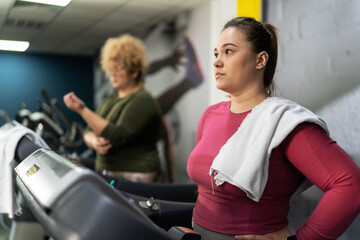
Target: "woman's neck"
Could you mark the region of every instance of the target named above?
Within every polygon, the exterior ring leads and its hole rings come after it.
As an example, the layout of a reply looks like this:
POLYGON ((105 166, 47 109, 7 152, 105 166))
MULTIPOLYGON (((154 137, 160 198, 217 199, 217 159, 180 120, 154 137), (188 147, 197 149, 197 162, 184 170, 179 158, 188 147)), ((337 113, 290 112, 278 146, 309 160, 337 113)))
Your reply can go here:
POLYGON ((234 113, 240 113, 245 112, 252 109, 263 101, 270 96, 269 95, 266 91, 260 93, 248 95, 235 96, 233 95, 230 96, 231 102, 230 111, 234 113))
POLYGON ((124 98, 140 90, 143 86, 143 84, 139 84, 131 86, 130 86, 125 89, 118 90, 118 94, 119 98, 124 98))

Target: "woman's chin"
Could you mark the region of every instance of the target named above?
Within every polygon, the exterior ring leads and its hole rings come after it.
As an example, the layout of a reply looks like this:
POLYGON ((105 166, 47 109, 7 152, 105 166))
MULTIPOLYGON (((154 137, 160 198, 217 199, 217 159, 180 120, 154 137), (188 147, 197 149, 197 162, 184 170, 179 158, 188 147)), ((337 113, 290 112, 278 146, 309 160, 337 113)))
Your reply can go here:
POLYGON ((220 85, 217 81, 216 86, 216 88, 222 91, 225 91, 226 88, 221 84, 220 85))
POLYGON ((119 84, 116 82, 111 82, 111 86, 116 89, 120 88, 119 87, 119 84))

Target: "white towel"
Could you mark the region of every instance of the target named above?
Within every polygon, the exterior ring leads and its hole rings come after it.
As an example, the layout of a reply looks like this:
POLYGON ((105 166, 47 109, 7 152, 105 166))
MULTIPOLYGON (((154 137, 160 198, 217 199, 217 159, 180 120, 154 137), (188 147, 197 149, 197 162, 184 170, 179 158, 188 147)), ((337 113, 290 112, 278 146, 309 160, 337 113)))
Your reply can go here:
POLYGON ((17 145, 20 140, 23 136, 30 137, 28 138, 41 147, 49 148, 43 139, 31 130, 15 122, 11 122, 4 125, 0 128, 0 167, 1 171, 0 176, 0 212, 9 214, 9 218, 13 218, 15 213, 21 211, 21 207, 19 205, 16 201, 16 197, 14 189, 13 176, 13 162, 17 145))
MULTIPOLYGON (((238 129, 228 140, 223 146, 214 160, 210 169, 210 175, 216 172, 215 181, 217 185, 221 185, 223 182, 227 182, 238 187, 246 192, 247 196, 254 201, 259 201, 262 195, 268 179, 268 174, 269 158, 272 150, 282 142, 297 125, 303 122, 310 122, 318 124, 328 132, 326 124, 323 120, 309 110, 292 101, 278 97, 269 97, 251 111, 244 120, 238 129)), ((305 190, 310 185, 305 182, 301 185, 301 190, 305 190)))

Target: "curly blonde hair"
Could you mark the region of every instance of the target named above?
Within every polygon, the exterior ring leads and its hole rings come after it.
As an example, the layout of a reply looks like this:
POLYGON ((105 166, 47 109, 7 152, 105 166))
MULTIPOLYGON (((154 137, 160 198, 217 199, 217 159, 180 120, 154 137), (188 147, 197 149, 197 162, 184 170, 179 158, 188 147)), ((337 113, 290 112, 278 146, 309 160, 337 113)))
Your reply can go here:
POLYGON ((139 73, 136 79, 137 82, 141 82, 144 81, 144 76, 147 66, 147 61, 145 53, 145 48, 143 42, 139 39, 128 34, 126 34, 121 36, 108 39, 103 46, 101 52, 101 56, 100 63, 102 70, 106 73, 110 71, 114 66, 118 65, 124 68, 131 73, 138 71, 139 73))

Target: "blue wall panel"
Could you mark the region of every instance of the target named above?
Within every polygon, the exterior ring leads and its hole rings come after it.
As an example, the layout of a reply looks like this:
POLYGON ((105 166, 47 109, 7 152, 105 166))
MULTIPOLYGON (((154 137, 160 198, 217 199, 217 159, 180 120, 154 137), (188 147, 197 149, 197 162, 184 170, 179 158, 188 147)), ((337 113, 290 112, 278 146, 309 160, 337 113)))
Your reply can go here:
MULTIPOLYGON (((93 59, 89 57, 47 55, 0 52, 0 109, 4 110, 10 117, 14 119, 17 112, 20 108, 23 102, 32 111, 36 111, 36 100, 45 100, 41 94, 41 87, 47 88, 53 97, 56 97, 61 105, 65 109, 62 99, 63 95, 70 91, 74 91, 79 97, 83 99, 91 109, 93 105, 93 59)), ((66 113, 70 116, 71 120, 83 123, 80 117, 74 113, 66 109, 66 113)))

